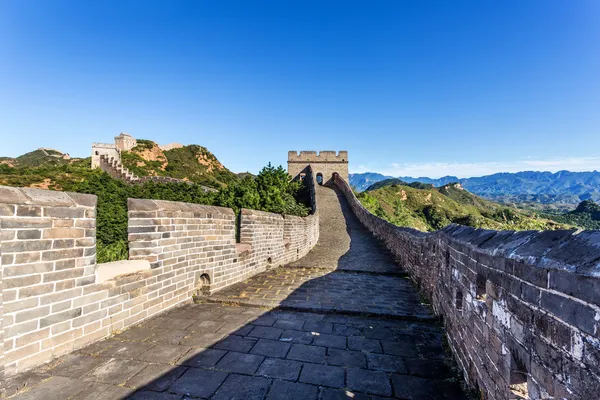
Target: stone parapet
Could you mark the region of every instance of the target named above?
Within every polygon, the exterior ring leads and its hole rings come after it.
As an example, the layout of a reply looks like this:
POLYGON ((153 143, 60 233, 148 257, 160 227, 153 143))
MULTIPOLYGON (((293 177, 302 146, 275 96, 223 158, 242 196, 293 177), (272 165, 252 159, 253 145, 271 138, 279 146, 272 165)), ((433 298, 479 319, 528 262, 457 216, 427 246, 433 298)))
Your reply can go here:
POLYGON ((0 186, 0 355, 0 376, 21 372, 94 342, 173 307, 191 301, 193 295, 213 292, 307 253, 318 238, 318 213, 316 209, 307 217, 295 217, 250 210, 242 210, 240 225, 242 243, 236 243, 236 218, 232 209, 169 201, 128 199, 128 237, 131 260, 143 260, 139 263, 125 262, 120 274, 113 269, 119 265, 96 264, 96 197, 83 194, 0 186))
POLYGON ((522 232, 485 230, 455 225, 433 233, 426 233, 396 226, 372 214, 362 206, 345 180, 335 177, 335 183, 344 193, 355 215, 395 256, 430 301, 436 313, 443 316, 451 348, 470 386, 481 391, 487 399, 514 399, 512 392, 526 388, 529 398, 550 398, 587 399, 598 398, 600 385, 600 231, 528 231, 522 232))

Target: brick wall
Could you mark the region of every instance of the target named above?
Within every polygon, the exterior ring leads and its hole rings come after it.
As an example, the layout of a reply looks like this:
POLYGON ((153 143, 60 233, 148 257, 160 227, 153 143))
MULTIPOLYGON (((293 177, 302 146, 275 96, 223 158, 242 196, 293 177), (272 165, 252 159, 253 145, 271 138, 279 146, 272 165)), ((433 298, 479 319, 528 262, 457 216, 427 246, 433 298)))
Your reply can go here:
POLYGON ((470 386, 481 391, 486 399, 511 399, 511 390, 525 387, 530 398, 560 398, 585 400, 599 398, 600 390, 600 231, 552 231, 536 232, 491 231, 453 225, 432 234, 395 226, 369 213, 358 201, 344 180, 337 178, 335 183, 345 194, 352 209, 362 223, 390 249, 430 301, 436 313, 442 315, 447 329, 450 346, 470 386))
POLYGON ((172 307, 189 301, 202 288, 207 289, 206 275, 210 282, 209 289, 214 291, 307 253, 318 238, 318 215, 316 211, 307 217, 291 217, 243 209, 241 220, 241 243, 235 243, 235 215, 231 209, 175 202, 129 199, 129 227, 130 259, 145 259, 151 263, 152 269, 118 276, 105 282, 96 282, 95 243, 95 196, 33 189, 0 187, 0 277, 2 281, 0 312, 2 320, 0 364, 6 375, 15 374, 84 346, 172 307))

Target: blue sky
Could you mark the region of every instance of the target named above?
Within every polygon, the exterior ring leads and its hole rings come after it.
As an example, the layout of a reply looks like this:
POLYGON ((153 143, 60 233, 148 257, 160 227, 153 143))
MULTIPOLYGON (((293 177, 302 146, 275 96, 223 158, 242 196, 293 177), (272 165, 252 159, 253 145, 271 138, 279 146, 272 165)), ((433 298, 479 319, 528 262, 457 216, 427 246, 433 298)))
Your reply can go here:
POLYGON ((600 2, 595 0, 433 1, 426 0, 364 1, 39 1, 0 1, 0 109, 1 155, 16 156, 41 146, 57 148, 74 156, 89 156, 92 141, 110 142, 121 131, 162 143, 177 142, 207 146, 230 170, 255 172, 268 162, 285 165, 288 150, 348 150, 351 172, 375 171, 393 175, 470 176, 500 171, 533 170, 600 170, 600 2))

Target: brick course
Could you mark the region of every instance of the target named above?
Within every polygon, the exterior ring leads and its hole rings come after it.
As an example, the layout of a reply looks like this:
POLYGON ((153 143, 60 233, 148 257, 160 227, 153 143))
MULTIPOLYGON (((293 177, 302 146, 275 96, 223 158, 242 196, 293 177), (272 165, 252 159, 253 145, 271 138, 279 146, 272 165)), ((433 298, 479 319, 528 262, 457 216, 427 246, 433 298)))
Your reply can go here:
MULTIPOLYGON (((201 274, 210 276, 210 291, 216 291, 272 267, 282 265, 305 255, 318 239, 318 217, 315 201, 312 214, 307 217, 294 217, 243 209, 240 221, 241 243, 236 243, 235 215, 231 209, 175 202, 129 199, 129 227, 130 259, 147 259, 153 269, 120 276, 96 284, 95 212, 96 196, 25 188, 21 189, 0 186, 0 286, 0 378, 23 371, 96 341, 170 308, 190 301, 201 285, 201 274)), ((313 185, 312 173, 307 184, 313 185)))
POLYGON ((598 398, 600 391, 600 268, 599 260, 600 231, 499 232, 454 225, 433 233, 426 233, 393 225, 373 215, 361 205, 346 182, 337 176, 334 182, 344 193, 358 219, 377 237, 383 241, 431 302, 436 313, 444 317, 450 345, 469 385, 482 391, 487 399, 507 399, 511 396, 510 385, 519 382, 516 378, 525 376, 530 398, 552 398, 587 399, 598 398))

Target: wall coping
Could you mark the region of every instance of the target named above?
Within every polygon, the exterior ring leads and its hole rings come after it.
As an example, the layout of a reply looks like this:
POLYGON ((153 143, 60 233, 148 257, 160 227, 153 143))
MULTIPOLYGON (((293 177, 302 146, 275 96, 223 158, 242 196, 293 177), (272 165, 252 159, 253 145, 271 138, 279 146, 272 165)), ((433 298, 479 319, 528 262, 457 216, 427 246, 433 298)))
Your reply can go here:
POLYGON ((55 191, 51 190, 32 188, 20 188, 4 186, 0 186, 0 203, 7 204, 17 204, 48 206, 75 206, 93 209, 96 207, 97 199, 95 195, 70 192, 55 191))
POLYGON ((158 200, 140 199, 128 198, 128 209, 131 211, 170 211, 193 212, 200 212, 234 216, 234 212, 231 208, 207 205, 163 200, 158 200))
POLYGON ((121 260, 119 261, 97 264, 95 274, 95 283, 100 283, 111 280, 116 277, 123 275, 135 273, 146 270, 150 270, 151 268, 150 262, 146 260, 121 260))

